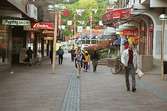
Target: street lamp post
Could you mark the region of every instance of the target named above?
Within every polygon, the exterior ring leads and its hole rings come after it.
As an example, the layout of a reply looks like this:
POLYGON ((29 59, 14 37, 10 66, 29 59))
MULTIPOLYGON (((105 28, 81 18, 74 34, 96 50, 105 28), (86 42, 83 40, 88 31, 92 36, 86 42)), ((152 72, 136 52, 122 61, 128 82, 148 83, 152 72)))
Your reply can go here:
POLYGON ((165 14, 161 14, 160 17, 159 17, 162 22, 162 28, 161 41, 161 79, 164 80, 164 37, 165 33, 164 35, 165 31, 165 23, 167 19, 167 15, 165 14))
POLYGON ((60 10, 64 9, 65 7, 63 5, 59 4, 54 4, 56 5, 50 5, 48 6, 48 10, 54 12, 54 31, 53 46, 53 54, 52 57, 53 57, 52 61, 53 59, 52 64, 52 70, 54 74, 55 72, 56 58, 56 47, 57 35, 59 34, 57 32, 58 28, 57 30, 58 26, 59 24, 60 26, 60 22, 58 25, 59 19, 58 21, 58 17, 60 14, 60 10))
POLYGON ((95 13, 96 15, 97 9, 91 9, 90 24, 90 44, 92 44, 93 31, 93 14, 95 13))
POLYGON ((54 33, 53 46, 53 56, 52 54, 53 58, 52 61, 53 59, 52 64, 52 68, 53 74, 55 72, 55 68, 56 56, 56 45, 57 37, 57 33, 58 19, 58 13, 59 12, 55 11, 55 16, 54 14, 55 18, 54 16, 55 20, 55 21, 54 25, 55 23, 54 28, 54 33))
POLYGON ((92 37, 93 32, 92 34, 93 28, 93 12, 91 10, 90 23, 90 44, 92 44, 92 40, 91 40, 93 36, 92 37))

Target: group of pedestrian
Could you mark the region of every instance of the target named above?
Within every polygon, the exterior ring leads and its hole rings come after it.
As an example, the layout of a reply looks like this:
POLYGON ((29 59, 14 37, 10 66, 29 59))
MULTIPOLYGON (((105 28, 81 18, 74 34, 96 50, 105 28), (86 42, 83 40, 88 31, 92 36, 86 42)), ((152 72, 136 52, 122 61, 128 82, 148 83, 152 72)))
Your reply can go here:
MULTIPOLYGON (((83 69, 86 73, 90 67, 90 61, 92 61, 93 71, 94 72, 96 72, 98 63, 99 57, 98 51, 95 49, 92 50, 90 55, 88 52, 89 51, 83 50, 82 52, 81 47, 77 47, 76 50, 73 44, 71 51, 70 49, 71 57, 71 61, 74 62, 75 62, 75 66, 77 70, 77 77, 80 77, 81 70, 83 67, 83 69)), ((129 91, 131 90, 130 85, 129 77, 131 74, 132 80, 132 92, 135 92, 136 90, 136 78, 135 80, 136 71, 138 63, 137 52, 135 49, 133 44, 129 44, 128 47, 126 46, 124 51, 122 53, 121 57, 121 61, 125 68, 125 79, 127 91, 129 91)), ((60 46, 56 53, 57 53, 58 57, 58 63, 61 64, 63 63, 63 59, 64 51, 60 46)), ((30 59, 32 58, 32 53, 29 49, 27 53, 28 54, 30 59)), ((50 55, 51 59, 51 64, 53 60, 52 59, 53 52, 51 51, 50 55)))
MULTIPOLYGON (((135 77, 136 73, 136 70, 138 66, 138 55, 136 50, 135 49, 133 44, 128 44, 128 46, 126 46, 124 51, 122 53, 121 57, 121 61, 125 68, 125 79, 127 91, 133 90, 131 91, 134 92, 136 91, 136 81, 135 77), (129 78, 130 74, 132 79, 131 85, 132 83, 132 88, 131 90, 129 78)), ((91 52, 91 54, 87 53, 89 52, 85 50, 82 51, 80 47, 77 47, 75 50, 74 44, 70 52, 71 54, 71 61, 73 61, 75 62, 75 66, 77 70, 77 77, 80 77, 81 68, 83 68, 86 73, 90 67, 90 61, 92 61, 93 71, 94 72, 96 72, 99 58, 99 55, 97 49, 93 49, 91 52)), ((61 64, 63 63, 63 59, 64 51, 60 46, 56 53, 58 56, 58 63, 61 64)), ((27 60, 28 62, 32 62, 32 56, 33 52, 30 47, 29 48, 26 53, 27 55, 27 60)), ((53 60, 53 50, 51 50, 50 52, 51 64, 53 60)))
POLYGON ((99 58, 98 54, 96 49, 92 50, 90 54, 89 51, 85 50, 81 50, 80 46, 79 48, 78 46, 75 50, 74 46, 74 44, 71 50, 70 49, 71 57, 71 61, 74 61, 75 62, 75 66, 77 70, 77 77, 79 77, 81 70, 83 67, 83 71, 87 72, 88 70, 89 68, 90 70, 90 64, 92 60, 93 72, 96 72, 97 67, 99 58))

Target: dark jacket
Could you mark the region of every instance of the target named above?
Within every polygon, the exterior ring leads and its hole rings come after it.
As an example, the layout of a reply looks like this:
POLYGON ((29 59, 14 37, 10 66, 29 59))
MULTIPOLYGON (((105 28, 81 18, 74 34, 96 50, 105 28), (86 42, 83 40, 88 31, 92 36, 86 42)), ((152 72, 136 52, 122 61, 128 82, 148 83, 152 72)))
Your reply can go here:
POLYGON ((32 58, 33 51, 30 49, 28 49, 26 53, 27 53, 28 58, 32 58))
POLYGON ((64 53, 63 49, 58 49, 57 54, 58 55, 63 55, 64 53))
POLYGON ((99 55, 97 51, 94 51, 91 55, 91 60, 99 60, 99 55))

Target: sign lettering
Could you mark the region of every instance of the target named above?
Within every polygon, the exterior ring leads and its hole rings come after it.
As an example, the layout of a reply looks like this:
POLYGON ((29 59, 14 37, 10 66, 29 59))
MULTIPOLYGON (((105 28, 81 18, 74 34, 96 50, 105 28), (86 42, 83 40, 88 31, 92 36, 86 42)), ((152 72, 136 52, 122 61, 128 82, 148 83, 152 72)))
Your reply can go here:
POLYGON ((7 19, 3 19, 2 22, 3 25, 10 25, 21 26, 30 25, 30 21, 28 20, 17 20, 7 19))

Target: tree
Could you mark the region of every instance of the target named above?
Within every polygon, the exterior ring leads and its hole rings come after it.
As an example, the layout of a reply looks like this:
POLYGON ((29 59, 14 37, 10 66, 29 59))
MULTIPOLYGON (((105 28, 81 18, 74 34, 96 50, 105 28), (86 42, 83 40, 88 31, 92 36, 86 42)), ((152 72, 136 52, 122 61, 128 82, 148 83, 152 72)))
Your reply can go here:
POLYGON ((78 0, 78 1, 72 4, 66 4, 67 9, 69 10, 70 14, 68 17, 63 17, 61 18, 65 20, 65 21, 69 20, 73 20, 74 19, 74 15, 75 15, 77 20, 80 20, 85 22, 85 24, 83 25, 84 24, 80 24, 80 22, 77 22, 77 25, 82 25, 85 26, 90 25, 90 17, 92 14, 93 22, 93 26, 97 25, 99 21, 100 20, 101 20, 103 14, 105 13, 108 1, 109 0, 78 0), (82 9, 85 11, 82 14, 82 16, 76 14, 76 9, 82 9), (97 12, 95 13, 91 10, 93 9, 97 9, 97 12))

